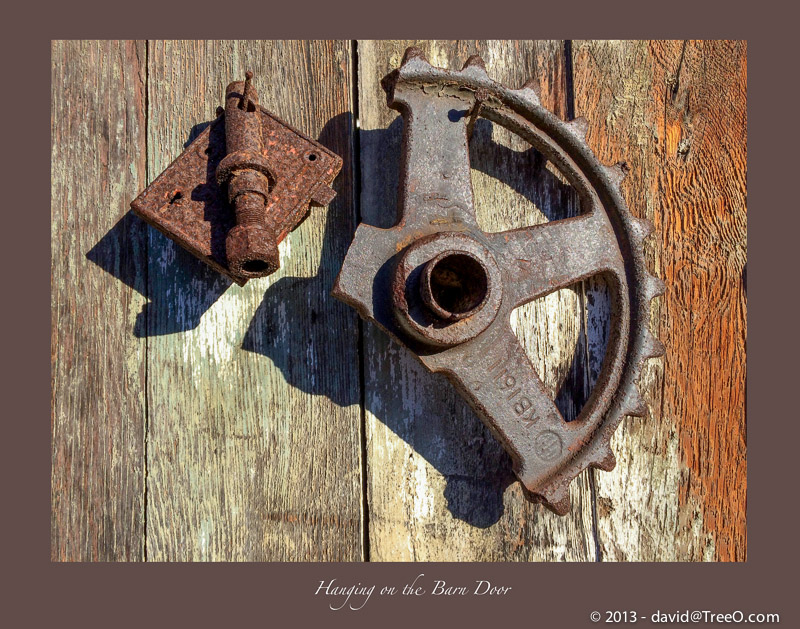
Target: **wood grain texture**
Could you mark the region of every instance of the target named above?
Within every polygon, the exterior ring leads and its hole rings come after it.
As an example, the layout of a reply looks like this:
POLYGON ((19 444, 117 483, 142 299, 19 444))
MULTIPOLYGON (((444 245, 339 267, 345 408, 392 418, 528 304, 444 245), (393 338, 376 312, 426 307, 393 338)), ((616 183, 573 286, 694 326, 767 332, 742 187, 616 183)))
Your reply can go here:
POLYGON ((144 301, 139 292, 144 282, 146 233, 142 224, 120 219, 145 181, 145 42, 57 42, 51 44, 51 142, 52 466, 51 559, 57 561, 142 560, 144 545, 144 431, 145 341, 130 334, 144 301))
MULTIPOLYGON (((630 171, 622 190, 633 212, 654 221, 656 233, 645 245, 650 267, 668 283, 667 294, 654 304, 652 327, 668 348, 666 358, 649 362, 640 384, 650 409, 649 418, 624 420, 612 444, 620 464, 612 473, 597 473, 597 504, 600 551, 603 559, 656 561, 745 560, 746 554, 745 336, 746 332, 746 46, 745 42, 575 42, 573 52, 576 115, 583 115, 590 121, 588 143, 603 162, 625 161, 630 171)), ((596 313, 596 322, 604 318, 602 302, 596 313)), ((600 335, 590 323, 589 339, 600 335)))
MULTIPOLYGON (((504 561, 525 560, 591 560, 595 558, 588 473, 583 475, 570 487, 574 511, 564 519, 526 501, 512 472, 509 457, 445 378, 430 374, 414 357, 371 324, 365 324, 364 345, 370 560, 504 561)), ((379 80, 399 64, 406 46, 418 44, 433 65, 458 70, 470 54, 481 54, 493 79, 516 88, 532 75, 541 80, 544 104, 563 117, 567 101, 564 48, 560 42, 524 42, 364 41, 358 43, 361 188, 360 210, 364 222, 386 228, 395 222, 402 121, 396 112, 387 108, 379 80)), ((470 149, 478 222, 489 232, 575 215, 577 208, 573 191, 546 169, 542 159, 514 136, 482 119, 476 126, 470 149)), ((572 418, 584 388, 579 376, 585 372, 582 293, 579 285, 516 310, 514 328, 554 397, 558 394, 563 413, 572 418)))
MULTIPOLYGON (((51 558, 58 561, 123 560, 234 560, 677 561, 746 560, 745 340, 746 336, 746 43, 740 42, 528 42, 517 41, 243 42, 54 42, 52 46, 52 479, 51 558), (644 244, 649 266, 668 283, 668 293, 653 304, 652 328, 667 346, 666 358, 648 361, 640 383, 650 416, 625 419, 611 442, 619 463, 613 472, 584 473, 571 485, 572 512, 563 519, 525 501, 506 454, 444 377, 430 375, 409 353, 329 295, 358 219, 386 228, 395 222, 402 120, 386 103, 379 81, 416 42, 435 66, 458 69, 471 53, 481 54, 491 77, 512 88, 534 75, 541 83, 543 104, 564 119, 572 112, 589 120, 588 143, 603 163, 626 162, 629 173, 621 188, 633 214, 653 220, 657 232, 644 244), (281 244, 281 271, 238 288, 127 212, 130 202, 183 148, 223 101, 225 85, 252 68, 263 105, 345 158, 332 206, 317 210, 281 244), (360 196, 355 196, 354 159, 360 171, 360 196)), ((592 279, 515 310, 513 327, 565 417, 575 418, 598 374, 610 325, 605 286, 592 279)), ((473 185, 480 226, 495 231, 572 216, 579 211, 574 193, 542 158, 512 134, 479 119, 471 144, 473 185)))
POLYGON ((358 331, 357 314, 328 296, 354 229, 352 208, 351 49, 350 42, 241 42, 151 42, 148 55, 149 85, 148 178, 152 180, 181 151, 191 126, 213 119, 216 106, 223 102, 225 85, 252 69, 262 105, 341 155, 346 165, 334 184, 338 197, 327 210, 313 209, 310 217, 281 244, 281 270, 268 278, 250 281, 245 287, 234 286, 155 231, 150 230, 148 353, 147 556, 149 560, 349 560, 363 559, 362 539, 358 331))

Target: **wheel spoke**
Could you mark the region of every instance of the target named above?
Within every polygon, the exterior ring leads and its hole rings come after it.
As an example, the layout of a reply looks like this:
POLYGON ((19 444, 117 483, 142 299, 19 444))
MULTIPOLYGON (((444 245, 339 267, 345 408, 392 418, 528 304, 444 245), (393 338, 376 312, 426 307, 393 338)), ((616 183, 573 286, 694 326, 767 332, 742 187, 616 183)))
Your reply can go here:
POLYGON ((624 275, 624 264, 610 224, 598 211, 585 215, 521 229, 492 234, 499 249, 505 250, 510 258, 504 266, 504 290, 514 307, 555 291, 598 273, 610 271, 620 275, 624 275))
POLYGON ((398 86, 395 92, 395 100, 404 104, 403 115, 406 126, 400 201, 401 214, 406 225, 427 224, 441 226, 464 224, 475 225, 475 219, 465 118, 464 117, 470 106, 461 98, 450 97, 430 98, 419 85, 398 86))
POLYGON ((570 448, 580 431, 565 422, 509 324, 498 321, 483 335, 425 362, 435 370, 445 372, 468 398, 483 420, 511 454, 517 474, 529 488, 533 488, 559 468, 571 454, 570 448))

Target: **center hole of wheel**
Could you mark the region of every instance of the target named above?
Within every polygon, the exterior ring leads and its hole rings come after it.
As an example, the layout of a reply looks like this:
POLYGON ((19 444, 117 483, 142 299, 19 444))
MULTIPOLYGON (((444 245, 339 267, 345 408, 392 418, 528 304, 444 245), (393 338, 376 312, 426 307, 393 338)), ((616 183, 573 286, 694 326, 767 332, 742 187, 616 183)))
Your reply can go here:
POLYGON ((428 262, 423 271, 421 289, 423 300, 440 318, 454 320, 465 318, 474 312, 487 299, 489 288, 488 272, 482 262, 472 255, 465 252, 445 252, 428 262))

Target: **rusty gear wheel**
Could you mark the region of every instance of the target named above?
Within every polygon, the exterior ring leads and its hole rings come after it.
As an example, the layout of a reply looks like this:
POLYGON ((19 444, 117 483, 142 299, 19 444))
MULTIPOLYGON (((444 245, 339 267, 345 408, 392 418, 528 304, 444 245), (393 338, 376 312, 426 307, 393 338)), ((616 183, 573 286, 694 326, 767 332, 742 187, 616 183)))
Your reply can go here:
POLYGON ((647 409, 636 387, 645 359, 663 354, 663 347, 648 329, 651 299, 664 292, 664 284, 646 270, 642 244, 653 226, 632 216, 621 195, 622 168, 603 166, 585 144, 586 121, 563 122, 541 105, 532 81, 513 91, 489 79, 481 59, 473 55, 458 73, 432 67, 417 48, 407 49, 401 67, 382 79, 390 107, 401 111, 405 122, 398 224, 388 230, 360 224, 332 293, 412 350, 431 372, 444 372, 512 457, 515 472, 530 496, 562 516, 569 511, 568 484, 587 466, 609 471, 616 465, 609 440, 624 415, 644 416, 647 409), (608 280, 613 318, 604 363, 596 385, 577 420, 565 422, 511 328, 510 315, 516 307, 601 272, 608 280), (580 197, 581 216, 498 233, 485 233, 477 225, 473 203, 468 146, 468 136, 478 115, 507 128, 531 144, 561 171, 580 197))

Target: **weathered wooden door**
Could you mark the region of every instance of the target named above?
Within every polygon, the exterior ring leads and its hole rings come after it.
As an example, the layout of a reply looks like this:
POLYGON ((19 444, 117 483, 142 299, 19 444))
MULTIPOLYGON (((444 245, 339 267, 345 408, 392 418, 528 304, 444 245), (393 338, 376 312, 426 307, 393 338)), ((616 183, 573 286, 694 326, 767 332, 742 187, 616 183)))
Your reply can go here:
MULTIPOLYGON (((746 45, 742 42, 443 41, 54 42, 52 46, 52 328, 53 394, 52 559, 56 560, 489 560, 744 560, 746 555, 745 371, 746 301, 746 45), (669 292, 653 304, 652 328, 667 346, 667 357, 650 361, 639 383, 650 410, 646 419, 626 418, 612 441, 619 465, 613 472, 586 472, 571 485, 572 512, 562 519, 526 501, 511 471, 509 458, 445 379, 427 373, 407 352, 328 295, 358 221, 389 227, 394 220, 402 121, 387 106, 379 82, 413 42, 436 66, 458 68, 470 54, 481 54, 491 77, 513 88, 532 76, 540 80, 543 103, 562 119, 581 115, 589 120, 588 142, 602 162, 626 162, 623 193, 634 214, 654 221, 657 233, 645 243, 651 269, 666 281, 669 292), (129 202, 177 155, 222 101, 224 86, 251 68, 263 105, 344 157, 333 204, 312 214, 281 246, 281 270, 238 288, 128 213, 129 202)), ((514 328, 565 416, 576 416, 598 373, 610 324, 604 285, 592 279, 516 310, 514 328)), ((470 147, 480 224, 492 231, 566 217, 578 211, 575 195, 560 175, 517 138, 480 120, 470 147)))

